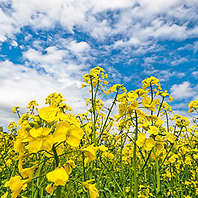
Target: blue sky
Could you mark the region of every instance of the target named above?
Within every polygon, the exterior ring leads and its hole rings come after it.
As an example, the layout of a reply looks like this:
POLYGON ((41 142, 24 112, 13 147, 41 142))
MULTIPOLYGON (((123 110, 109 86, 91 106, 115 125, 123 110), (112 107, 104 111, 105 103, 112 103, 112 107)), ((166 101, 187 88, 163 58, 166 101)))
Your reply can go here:
MULTIPOLYGON (((168 91, 174 98, 172 105, 174 112, 187 116, 188 103, 198 98, 198 4, 197 0, 121 0, 56 0, 47 0, 43 1, 37 0, 0 0, 0 90, 1 94, 0 101, 0 125, 6 127, 9 122, 17 119, 11 110, 13 106, 19 105, 23 114, 29 101, 37 100, 42 108, 46 96, 53 92, 61 92, 69 105, 73 107, 75 113, 84 112, 86 108, 83 97, 88 97, 87 89, 80 89, 83 80, 82 76, 92 68, 98 65, 104 68, 108 73, 110 85, 114 83, 123 83, 129 91, 140 87, 143 79, 152 76, 159 78, 163 89, 168 91)), ((105 102, 110 103, 110 99, 105 102)))

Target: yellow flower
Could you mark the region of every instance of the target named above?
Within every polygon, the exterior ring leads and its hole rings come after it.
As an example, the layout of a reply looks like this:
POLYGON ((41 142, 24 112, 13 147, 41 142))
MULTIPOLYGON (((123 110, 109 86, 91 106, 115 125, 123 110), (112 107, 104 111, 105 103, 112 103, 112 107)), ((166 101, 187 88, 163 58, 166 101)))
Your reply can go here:
POLYGON ((156 109, 155 110, 156 106, 155 100, 152 100, 148 97, 146 97, 142 99, 142 103, 144 106, 145 107, 151 109, 153 111, 157 110, 156 109))
POLYGON ((108 160, 113 160, 114 156, 112 153, 104 151, 102 154, 102 157, 105 158, 110 159, 108 160))
POLYGON ((96 186, 95 188, 96 184, 90 184, 88 183, 89 181, 85 182, 83 182, 83 186, 90 191, 89 192, 91 198, 95 198, 99 197, 99 194, 97 189, 96 186))
POLYGON ((58 143, 66 140, 66 142, 70 145, 74 147, 77 147, 80 143, 81 138, 82 140, 83 134, 84 134, 82 129, 73 125, 72 125, 66 121, 60 121, 57 126, 55 131, 53 135, 54 139, 54 141, 58 143))
POLYGON ((130 91, 127 95, 128 97, 127 98, 129 102, 134 102, 137 97, 138 99, 138 94, 134 91, 130 91))
POLYGON ((98 149, 104 152, 105 151, 109 149, 103 145, 102 145, 98 147, 98 149))
POLYGON ((7 198, 8 194, 8 192, 7 192, 0 198, 7 198))
POLYGON ((39 112, 39 116, 44 120, 50 123, 51 122, 55 121, 57 117, 58 108, 53 107, 49 106, 50 107, 45 107, 41 108, 39 112))
POLYGON ((53 193, 55 187, 52 183, 48 185, 47 184, 46 191, 51 194, 52 197, 53 193))
POLYGON ((11 179, 7 182, 6 182, 4 186, 7 187, 9 187, 10 188, 12 192, 11 197, 13 198, 17 198, 17 197, 20 193, 23 188, 26 187, 25 185, 27 181, 28 180, 21 180, 21 177, 19 176, 13 176, 15 177, 11 177, 11 179))
POLYGON ((28 149, 30 153, 35 153, 41 150, 45 150, 50 151, 54 143, 53 136, 52 134, 48 134, 51 132, 52 128, 44 127, 46 128, 39 127, 41 128, 34 129, 36 128, 32 128, 29 133, 30 133, 30 137, 26 139, 23 140, 23 142, 27 142, 29 141, 28 149))
POLYGON ((131 102, 129 106, 130 109, 132 110, 136 110, 138 107, 138 101, 133 101, 135 102, 131 102))
POLYGON ((144 146, 145 150, 151 151, 150 150, 155 146, 155 142, 153 138, 148 138, 148 140, 147 138, 144 146))
POLYGON ((172 143, 174 143, 176 139, 176 136, 174 134, 166 132, 168 133, 166 133, 167 139, 168 141, 172 143))
POLYGON ((83 88, 87 86, 85 84, 81 84, 81 88, 83 88))
POLYGON ((28 182, 30 182, 32 179, 34 171, 38 166, 36 163, 36 165, 29 168, 27 168, 23 169, 22 166, 22 161, 20 158, 19 163, 19 171, 22 177, 24 178, 28 178, 28 182))
POLYGON ((12 108, 13 113, 15 114, 18 110, 20 107, 18 106, 16 106, 12 108))
POLYGON ((88 147, 83 149, 84 152, 85 150, 85 155, 88 157, 89 161, 95 160, 96 158, 96 152, 98 148, 93 146, 94 145, 89 145, 88 147))
POLYGON ((157 135, 158 134, 159 128, 155 126, 150 126, 148 130, 148 132, 151 136, 152 134, 157 135))
POLYGON ((71 174, 72 170, 72 168, 75 168, 76 166, 74 161, 72 160, 68 160, 65 165, 65 168, 66 172, 68 175, 71 174))
POLYGON ((140 147, 142 147, 143 146, 146 139, 146 134, 144 133, 140 133, 139 132, 138 137, 136 144, 140 147))
POLYGON ((57 167, 54 171, 50 172, 46 175, 48 179, 48 181, 54 182, 55 186, 56 186, 60 185, 65 186, 65 185, 68 180, 68 176, 65 169, 62 167, 57 167))
POLYGON ((105 79, 103 82, 106 86, 108 83, 105 79))

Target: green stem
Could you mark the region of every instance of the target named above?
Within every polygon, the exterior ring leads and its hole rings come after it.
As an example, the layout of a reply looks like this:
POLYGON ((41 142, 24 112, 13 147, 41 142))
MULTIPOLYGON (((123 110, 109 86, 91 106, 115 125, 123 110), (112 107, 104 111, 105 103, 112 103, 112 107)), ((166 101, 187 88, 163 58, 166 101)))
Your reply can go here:
POLYGON ((34 195, 34 198, 36 198, 40 197, 39 194, 40 189, 39 188, 41 181, 41 174, 43 167, 45 163, 45 159, 44 162, 40 164, 38 172, 37 176, 38 174, 37 178, 38 176, 36 186, 36 191, 34 195))
POLYGON ((57 168, 59 165, 59 158, 57 152, 55 148, 55 145, 53 145, 52 148, 53 154, 54 152, 55 165, 57 168))
POLYGON ((157 197, 161 197, 160 193, 159 195, 161 189, 160 186, 161 186, 160 183, 160 177, 159 166, 157 157, 155 151, 155 149, 153 149, 153 154, 154 152, 156 166, 157 176, 157 197))
POLYGON ((61 187, 63 187, 59 185, 58 187, 57 185, 56 194, 56 198, 61 198, 61 187))
POLYGON ((92 97, 91 95, 92 109, 92 113, 93 117, 92 120, 93 136, 92 141, 95 145, 96 139, 96 131, 95 127, 96 121, 96 108, 95 110, 96 100, 97 92, 99 87, 99 83, 98 81, 96 89, 95 91, 95 95, 93 91, 95 90, 94 89, 92 82, 92 79, 90 79, 91 81, 91 88, 92 92, 91 90, 92 97))
POLYGON ((116 103, 117 98, 119 90, 118 88, 115 96, 114 99, 114 100, 110 108, 105 121, 100 134, 99 137, 98 143, 99 142, 100 142, 102 136, 107 125, 107 122, 111 113, 113 108, 116 103))
MULTIPOLYGON (((59 166, 59 158, 57 152, 55 148, 55 145, 53 145, 52 148, 52 150, 54 154, 54 156, 56 168, 59 166)), ((58 187, 57 185, 56 194, 56 198, 61 198, 61 187, 63 187, 59 185, 58 187)))
POLYGON ((137 161, 136 150, 137 146, 136 143, 138 135, 138 119, 136 111, 135 112, 136 123, 134 143, 133 154, 133 161, 134 177, 134 198, 138 198, 138 183, 137 168, 137 161))
POLYGON ((159 107, 158 111, 157 116, 158 117, 162 107, 164 100, 165 97, 163 95, 162 100, 159 107))
POLYGON ((142 172, 146 166, 151 154, 153 150, 153 148, 152 148, 149 153, 142 168, 140 172, 142 172))
POLYGON ((167 126, 167 130, 169 133, 169 124, 168 115, 167 111, 165 111, 166 115, 167 126))
MULTIPOLYGON (((120 186, 114 177, 113 173, 112 175, 110 168, 109 170, 105 163, 104 164, 101 158, 100 159, 100 160, 103 165, 108 171, 107 172, 114 181, 117 186, 119 190, 122 195, 123 198, 126 198, 125 194, 122 190, 120 186)), ((114 171, 113 170, 113 172, 114 172, 114 171)))

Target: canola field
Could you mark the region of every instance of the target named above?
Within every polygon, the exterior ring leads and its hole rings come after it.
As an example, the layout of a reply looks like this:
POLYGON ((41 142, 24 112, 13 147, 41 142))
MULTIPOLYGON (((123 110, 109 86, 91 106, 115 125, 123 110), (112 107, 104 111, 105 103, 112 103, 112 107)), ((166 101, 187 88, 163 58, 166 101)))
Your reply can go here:
MULTIPOLYGON (((196 115, 191 124, 187 117, 172 114, 171 104, 172 98, 167 91, 163 91, 157 78, 152 76, 142 81, 142 87, 135 90, 127 91, 123 84, 115 84, 107 90, 108 79, 104 69, 98 66, 90 70, 88 74, 84 75, 84 83, 81 88, 89 87, 90 97, 86 101, 88 110, 85 114, 72 115, 72 108, 67 105, 61 94, 53 93, 46 97, 46 106, 38 110, 37 101, 31 101, 28 105, 26 114, 20 115, 20 106, 13 107, 13 111, 19 119, 17 123, 11 122, 8 127, 9 133, 0 132, 0 197, 5 198, 95 198, 99 197, 104 198, 193 198, 198 197, 198 124, 196 115), (100 98, 108 94, 114 95, 111 105, 107 108, 100 98), (117 114, 112 113, 117 108, 117 114)), ((189 103, 189 116, 198 114, 198 99, 189 103)))

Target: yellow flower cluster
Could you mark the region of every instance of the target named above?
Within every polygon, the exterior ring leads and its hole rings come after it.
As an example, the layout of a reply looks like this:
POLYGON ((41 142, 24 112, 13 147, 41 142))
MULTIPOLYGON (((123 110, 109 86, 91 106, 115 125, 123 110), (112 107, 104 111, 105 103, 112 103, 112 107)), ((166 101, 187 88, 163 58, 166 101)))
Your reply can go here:
MULTIPOLYGON (((20 116, 20 106, 13 107, 13 112, 19 116, 19 123, 11 122, 8 127, 9 134, 0 130, 0 183, 1 187, 0 194, 1 198, 33 197, 31 198, 48 197, 60 198, 67 197, 88 197, 92 198, 103 197, 143 198, 150 197, 198 197, 198 167, 197 163, 198 157, 198 128, 196 124, 192 126, 188 118, 180 115, 169 116, 172 111, 170 103, 173 99, 168 92, 162 90, 159 80, 152 76, 142 81, 142 88, 128 91, 122 84, 115 84, 108 88, 107 75, 102 67, 92 68, 89 73, 84 75, 85 84, 81 87, 90 87, 90 98, 86 98, 87 112, 76 115, 71 113, 71 107, 67 106, 62 95, 54 92, 46 98, 46 106, 39 109, 36 101, 31 101, 27 107, 28 111, 20 116), (107 107, 99 96, 106 93, 114 95, 111 105, 107 107)), ((189 103, 189 113, 198 111, 198 99, 189 103)))

